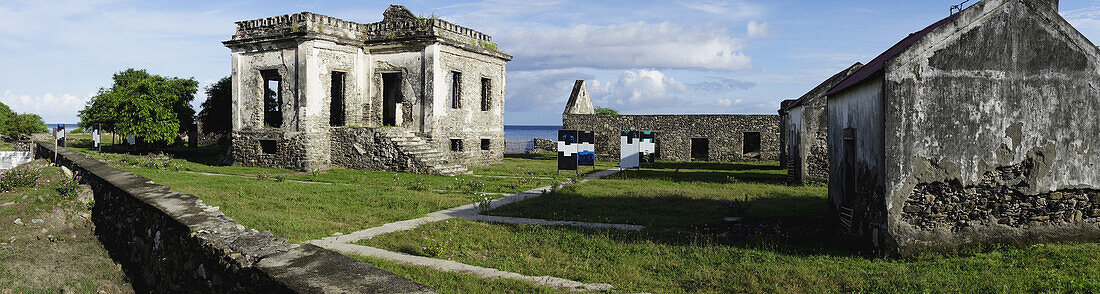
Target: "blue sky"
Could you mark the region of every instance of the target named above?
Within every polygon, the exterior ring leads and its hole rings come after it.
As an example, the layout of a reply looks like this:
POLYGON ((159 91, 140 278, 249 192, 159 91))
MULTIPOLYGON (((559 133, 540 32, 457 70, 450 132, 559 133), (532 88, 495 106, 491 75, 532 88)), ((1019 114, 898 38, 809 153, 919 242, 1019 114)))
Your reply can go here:
MULTIPOLYGON (((419 1, 396 2, 423 16, 432 15, 491 34, 501 49, 516 57, 508 66, 505 124, 560 125, 560 116, 574 80, 585 79, 596 104, 633 114, 676 113, 775 113, 780 100, 796 98, 826 78, 857 61, 866 62, 908 34, 948 15, 948 8, 961 0, 877 1, 714 0, 710 1, 548 1, 483 1, 475 2, 419 1)), ((78 0, 68 1, 0 0, 0 100, 18 112, 40 113, 48 123, 77 122, 76 113, 99 88, 109 86, 111 74, 132 67, 167 76, 192 77, 205 86, 230 73, 230 51, 220 44, 234 33, 234 21, 309 11, 364 23, 380 20, 382 11, 392 2, 358 1, 174 1, 78 0)), ((1100 40, 1100 0, 1061 1, 1061 14, 1092 40, 1100 40)), ((195 107, 206 97, 200 93, 195 107)))

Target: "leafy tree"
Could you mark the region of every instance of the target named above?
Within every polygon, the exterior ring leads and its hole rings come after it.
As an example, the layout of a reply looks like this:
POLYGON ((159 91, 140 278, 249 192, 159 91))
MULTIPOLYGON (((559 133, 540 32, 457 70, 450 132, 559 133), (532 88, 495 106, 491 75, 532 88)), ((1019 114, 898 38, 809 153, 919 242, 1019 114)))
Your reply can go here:
POLYGON ((7 122, 15 117, 16 113, 11 110, 6 104, 0 103, 0 129, 7 125, 7 122))
POLYGON ((25 135, 36 133, 43 133, 48 132, 48 129, 41 117, 35 114, 31 114, 19 114, 14 116, 6 122, 6 124, 3 129, 3 133, 10 136, 25 135))
POLYGON ((157 75, 152 75, 143 70, 128 69, 112 76, 114 83, 110 89, 100 89, 99 93, 91 99, 79 114, 81 128, 91 128, 96 124, 102 124, 104 130, 119 134, 137 136, 148 142, 173 143, 181 130, 181 126, 190 126, 194 121, 194 111, 190 104, 197 90, 198 83, 194 79, 168 78, 157 75))
POLYGON ((595 107, 594 112, 595 110, 595 114, 610 115, 620 115, 620 113, 615 110, 610 108, 600 107, 595 107))
POLYGON ((232 82, 231 77, 224 77, 216 83, 206 88, 207 99, 202 104, 203 110, 199 113, 198 118, 202 125, 204 132, 227 132, 231 131, 231 102, 232 94, 231 90, 232 82))

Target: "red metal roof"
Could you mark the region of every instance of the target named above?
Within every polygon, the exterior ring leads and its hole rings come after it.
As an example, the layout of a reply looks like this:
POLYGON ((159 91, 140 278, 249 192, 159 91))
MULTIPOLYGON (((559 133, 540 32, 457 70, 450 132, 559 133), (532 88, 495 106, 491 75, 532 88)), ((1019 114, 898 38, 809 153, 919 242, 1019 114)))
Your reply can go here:
POLYGON ((865 66, 838 85, 830 90, 826 95, 832 95, 858 84, 882 70, 886 62, 904 51, 921 39, 933 30, 952 20, 958 14, 953 14, 927 27, 922 30, 911 34, 878 56, 871 61, 865 66))

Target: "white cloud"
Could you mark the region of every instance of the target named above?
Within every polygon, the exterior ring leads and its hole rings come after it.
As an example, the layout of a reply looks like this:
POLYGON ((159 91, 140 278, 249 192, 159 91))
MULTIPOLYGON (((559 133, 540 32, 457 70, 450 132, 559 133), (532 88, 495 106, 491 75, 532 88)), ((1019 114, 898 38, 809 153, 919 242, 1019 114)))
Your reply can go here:
POLYGON ((1091 7, 1074 10, 1062 11, 1060 14, 1085 36, 1095 43, 1095 42, 1100 41, 1100 7, 1091 7))
POLYGON ((742 40, 730 36, 724 28, 685 27, 667 22, 657 23, 634 22, 625 24, 604 26, 578 25, 568 28, 554 28, 538 30, 518 29, 500 39, 501 45, 516 57, 508 66, 523 69, 543 69, 584 67, 603 69, 622 69, 645 68, 713 70, 737 70, 751 66, 751 59, 742 52, 742 40))
POLYGON ((520 112, 531 111, 549 111, 556 110, 563 111, 576 80, 586 80, 586 86, 591 96, 606 96, 610 89, 609 85, 594 79, 593 75, 582 72, 576 69, 557 69, 553 70, 525 71, 511 71, 507 73, 507 89, 505 106, 506 112, 516 111, 520 112))
POLYGON ((40 115, 46 123, 75 123, 74 118, 75 114, 83 108, 92 95, 88 95, 83 97, 67 94, 46 94, 42 96, 33 96, 24 94, 20 95, 13 94, 10 90, 6 90, 0 98, 0 102, 7 104, 15 113, 32 113, 40 115))
POLYGON ((690 0, 692 1, 678 1, 679 4, 687 8, 707 13, 720 15, 731 18, 746 18, 757 17, 763 14, 765 9, 761 6, 743 1, 716 1, 712 0, 708 1, 690 0))
POLYGON ((769 24, 763 22, 759 23, 755 21, 750 21, 747 25, 747 32, 749 37, 752 38, 767 37, 772 35, 777 32, 777 28, 769 24))
POLYGON ((636 71, 625 71, 620 77, 615 87, 614 93, 607 98, 607 102, 623 109, 642 109, 663 107, 678 101, 678 95, 687 91, 688 87, 659 71, 645 69, 636 71))

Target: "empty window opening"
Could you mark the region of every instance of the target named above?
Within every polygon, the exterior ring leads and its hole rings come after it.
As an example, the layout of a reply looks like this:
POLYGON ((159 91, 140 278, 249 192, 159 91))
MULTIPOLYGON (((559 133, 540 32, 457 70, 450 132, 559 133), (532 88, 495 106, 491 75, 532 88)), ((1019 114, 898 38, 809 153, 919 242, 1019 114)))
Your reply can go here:
POLYGON ((481 139, 481 150, 490 150, 491 146, 491 144, 490 139, 481 139))
POLYGON ((856 206, 859 201, 858 196, 857 172, 856 155, 857 157, 855 128, 845 128, 843 131, 843 146, 841 164, 841 202, 838 211, 840 219, 841 228, 848 233, 851 233, 853 223, 858 220, 858 216, 856 206))
POLYGON ((761 150, 761 132, 743 132, 743 146, 742 150, 744 155, 751 155, 758 154, 761 150))
POLYGON ((481 78, 481 110, 486 111, 490 110, 491 106, 491 96, 492 90, 491 79, 487 78, 481 78))
POLYGON ((402 73, 382 73, 383 93, 383 126, 397 126, 397 113, 399 110, 397 105, 402 102, 403 98, 402 87, 402 73))
POLYGON ((345 117, 346 117, 345 108, 345 73, 333 71, 331 75, 331 81, 330 88, 331 86, 330 109, 330 126, 342 126, 346 124, 345 117))
POLYGON ((451 108, 456 109, 461 108, 461 93, 462 89, 461 84, 462 72, 452 71, 451 74, 452 78, 451 83, 451 108))
POLYGON ((452 152, 461 152, 464 150, 463 145, 463 140, 461 139, 451 139, 450 142, 450 148, 452 152))
POLYGON ((691 138, 691 159, 697 161, 705 161, 709 160, 709 138, 691 138))
POLYGON ((277 142, 274 140, 259 140, 260 146, 261 148, 261 152, 265 154, 276 154, 277 152, 277 142))
POLYGON ((276 70, 266 70, 261 72, 264 81, 263 116, 263 122, 265 127, 272 127, 276 128, 281 127, 283 122, 282 111, 281 82, 281 78, 279 74, 276 70))

